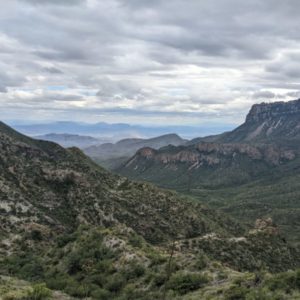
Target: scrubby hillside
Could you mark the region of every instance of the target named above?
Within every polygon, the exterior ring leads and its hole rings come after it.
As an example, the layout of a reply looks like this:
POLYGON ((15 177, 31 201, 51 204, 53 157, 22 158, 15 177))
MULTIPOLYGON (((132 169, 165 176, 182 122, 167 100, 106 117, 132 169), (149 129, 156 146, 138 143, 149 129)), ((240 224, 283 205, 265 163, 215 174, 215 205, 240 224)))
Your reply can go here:
MULTIPOLYGON (((12 284, 1 278, 0 285, 4 299, 41 299, 72 296, 77 298, 108 299, 188 299, 194 295, 202 295, 206 300, 221 294, 224 299, 229 299, 233 293, 253 294, 257 285, 254 273, 248 274, 244 272, 257 272, 263 270, 258 286, 267 290, 260 293, 287 294, 282 286, 271 288, 268 280, 274 280, 268 273, 296 269, 299 265, 299 254, 297 249, 286 243, 276 226, 270 225, 257 228, 250 232, 228 217, 199 203, 170 191, 159 189, 150 184, 132 182, 127 179, 109 173, 95 164, 76 148, 67 150, 51 142, 33 140, 14 131, 2 123, 0 129, 0 219, 0 275, 12 278, 12 284), (20 278, 30 282, 17 286, 20 278), (34 298, 40 290, 44 298, 34 298)), ((292 295, 299 292, 296 284, 290 287, 292 295)), ((298 272, 287 275, 297 279, 298 272)))

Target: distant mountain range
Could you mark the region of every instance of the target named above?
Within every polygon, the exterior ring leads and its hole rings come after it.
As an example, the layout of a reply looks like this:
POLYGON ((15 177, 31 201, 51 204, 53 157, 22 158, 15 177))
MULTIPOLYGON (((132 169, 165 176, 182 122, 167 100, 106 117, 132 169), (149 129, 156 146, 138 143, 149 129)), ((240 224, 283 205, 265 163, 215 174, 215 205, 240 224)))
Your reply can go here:
POLYGON ((111 142, 115 142, 121 139, 128 138, 150 138, 171 133, 174 132, 185 138, 189 139, 200 136, 205 136, 211 134, 216 134, 225 130, 229 130, 233 128, 233 125, 221 125, 217 126, 213 125, 185 126, 147 126, 124 124, 110 124, 102 122, 94 124, 73 122, 55 122, 51 123, 33 124, 20 125, 20 124, 12 125, 13 128, 24 134, 32 136, 44 135, 50 133, 61 134, 84 135, 93 136, 91 137, 105 139, 111 142))
POLYGON ((48 134, 36 136, 34 138, 41 140, 51 141, 59 144, 64 147, 72 147, 85 148, 94 145, 107 142, 107 140, 98 138, 95 138, 90 136, 86 136, 71 134, 64 134, 50 133, 48 134))
POLYGON ((172 145, 176 146, 183 145, 188 141, 183 139, 176 134, 168 134, 161 136, 157 137, 148 139, 125 139, 121 140, 114 144, 112 143, 103 143, 105 144, 91 146, 83 150, 85 154, 89 156, 96 161, 107 168, 112 169, 120 165, 127 160, 139 149, 145 147, 150 147, 154 149, 158 149, 165 146, 172 145))

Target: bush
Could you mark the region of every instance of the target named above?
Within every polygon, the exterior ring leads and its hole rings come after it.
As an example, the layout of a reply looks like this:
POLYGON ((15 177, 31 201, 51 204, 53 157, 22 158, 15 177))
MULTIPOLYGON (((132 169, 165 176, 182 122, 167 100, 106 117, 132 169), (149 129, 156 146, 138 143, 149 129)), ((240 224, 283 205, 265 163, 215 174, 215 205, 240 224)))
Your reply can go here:
POLYGON ((36 229, 35 229, 31 231, 31 236, 32 240, 37 241, 41 241, 43 239, 41 231, 40 231, 36 229))
POLYGON ((129 238, 128 240, 131 245, 136 248, 142 248, 143 244, 143 240, 140 236, 136 234, 132 234, 129 238))
POLYGON ((125 284, 125 280, 120 274, 116 274, 112 276, 111 276, 108 281, 105 287, 107 289, 112 292, 118 293, 116 292, 118 292, 122 289, 125 284))
POLYGON ((108 291, 104 289, 99 288, 99 289, 94 290, 91 294, 91 297, 98 300, 110 300, 111 298, 111 293, 108 291))
POLYGON ((76 253, 72 253, 69 258, 67 268, 67 270, 70 275, 75 274, 80 271, 82 270, 81 265, 81 257, 80 255, 76 253))
POLYGON ((51 297, 52 293, 46 286, 45 284, 39 284, 35 285, 28 291, 26 296, 25 299, 28 300, 43 300, 47 299, 51 297))
POLYGON ((224 299, 227 300, 242 300, 246 299, 246 295, 248 294, 248 289, 244 288, 246 287, 236 286, 235 285, 233 286, 225 292, 225 296, 224 299))
POLYGON ((156 273, 158 274, 154 274, 153 283, 154 286, 159 287, 166 283, 167 278, 166 274, 162 273, 156 273))
POLYGON ((267 282, 267 285, 271 291, 280 290, 282 290, 286 292, 290 292, 290 290, 299 289, 300 287, 300 270, 299 270, 295 272, 289 272, 281 273, 277 274, 267 282))
POLYGON ((197 259, 195 263, 195 268, 198 270, 202 270, 207 267, 207 259, 204 257, 206 256, 200 255, 197 258, 197 259))
POLYGON ((67 286, 65 290, 66 293, 74 297, 83 298, 89 296, 89 291, 88 287, 84 285, 80 285, 79 283, 75 282, 74 283, 74 284, 67 286))
POLYGON ((145 270, 144 266, 140 265, 141 264, 131 263, 127 269, 123 271, 124 275, 125 276, 127 280, 138 278, 144 275, 145 274, 145 270))
POLYGON ((168 288, 173 290, 177 292, 182 295, 188 293, 188 292, 196 290, 204 286, 204 284, 208 283, 210 279, 206 276, 201 274, 193 273, 188 273, 178 272, 174 274, 173 274, 170 279, 168 283, 168 288))

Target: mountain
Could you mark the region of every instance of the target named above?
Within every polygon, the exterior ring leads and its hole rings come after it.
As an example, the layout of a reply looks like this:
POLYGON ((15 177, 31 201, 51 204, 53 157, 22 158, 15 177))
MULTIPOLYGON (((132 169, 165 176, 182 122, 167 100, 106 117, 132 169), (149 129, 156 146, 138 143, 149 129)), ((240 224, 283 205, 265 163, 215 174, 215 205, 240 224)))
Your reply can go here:
POLYGON ((61 122, 56 122, 36 124, 10 124, 13 128, 24 134, 32 136, 43 135, 50 133, 63 134, 88 135, 97 138, 104 138, 115 142, 121 139, 128 138, 146 138, 146 139, 175 132, 180 135, 188 139, 198 136, 203 136, 211 134, 215 134, 223 130, 228 130, 234 128, 234 126, 229 124, 211 125, 206 125, 186 126, 182 125, 176 126, 177 125, 161 126, 157 125, 153 126, 141 125, 134 125, 123 123, 115 123, 111 124, 103 122, 95 123, 83 123, 67 121, 59 121, 61 122))
POLYGON ((110 143, 106 143, 89 147, 83 150, 85 154, 89 156, 103 166, 108 167, 108 169, 115 168, 123 163, 139 149, 145 147, 151 147, 157 149, 168 145, 172 145, 176 146, 185 144, 186 140, 183 139, 176 134, 168 134, 165 135, 148 139, 125 139, 121 140, 114 144, 110 143))
POLYGON ((85 136, 72 134, 62 134, 51 133, 43 135, 33 137, 40 140, 52 141, 64 147, 73 147, 84 148, 97 144, 104 143, 105 141, 106 140, 97 139, 93 137, 89 136, 85 136))
POLYGON ((299 143, 300 137, 300 99, 292 101, 286 102, 265 103, 253 105, 253 106, 247 116, 245 123, 234 130, 222 136, 218 140, 221 142, 249 142, 278 143, 282 144, 287 143, 291 145, 294 143, 299 143))
POLYGON ((262 103, 253 105, 247 116, 245 121, 242 125, 231 131, 225 132, 221 134, 214 135, 192 139, 188 144, 196 144, 200 142, 236 143, 274 143, 283 145, 287 144, 291 146, 299 145, 300 135, 300 99, 286 102, 262 103))
POLYGON ((126 177, 150 181, 168 188, 176 187, 177 189, 195 188, 203 186, 217 187, 220 186, 230 186, 245 183, 260 176, 262 174, 273 170, 277 167, 285 163, 296 160, 298 153, 294 150, 282 148, 275 145, 268 145, 230 144, 210 143, 202 142, 194 145, 174 147, 176 146, 168 146, 157 150, 148 147, 140 149, 136 154, 120 167, 115 170, 126 177))
POLYGON ((265 103, 254 105, 247 116, 245 122, 235 130, 218 135, 195 139, 188 142, 185 146, 173 147, 169 146, 158 150, 147 148, 141 149, 120 167, 115 171, 132 179, 144 180, 152 182, 162 187, 173 189, 186 193, 198 199, 205 200, 210 205, 229 213, 243 222, 251 223, 258 217, 272 217, 276 222, 286 233, 290 239, 299 244, 300 237, 297 233, 300 228, 300 205, 299 198, 300 154, 299 150, 300 140, 300 100, 286 102, 265 103))
MULTIPOLYGON (((176 199, 176 195, 170 192, 162 193, 159 199, 151 199, 161 192, 150 185, 130 182, 126 179, 109 173, 90 160, 78 148, 71 148, 65 149, 57 144, 51 142, 31 139, 16 132, 2 123, 0 128, 1 140, 1 194, 2 204, 4 209, 20 211, 20 215, 25 220, 49 224, 53 223, 65 227, 69 225, 75 226, 81 222, 86 222, 94 224, 102 224, 107 223, 116 224, 121 222, 134 227, 137 232, 141 232, 147 238, 160 241, 170 238, 175 233, 183 236, 192 230, 201 230, 202 226, 200 215, 195 216, 198 221, 189 219, 193 212, 187 212, 189 217, 181 220, 175 216, 180 212, 174 212, 172 224, 163 217, 166 212, 157 208, 166 205, 165 210, 172 206, 183 205, 180 199, 176 199), (146 223, 138 215, 150 213, 146 223), (138 201, 139 197, 148 198, 149 203, 142 203, 138 201), (193 227, 187 223, 178 225, 182 222, 193 222, 193 227), (151 223, 156 224, 152 229, 151 223), (136 194, 137 199, 131 197, 136 194), (176 224, 181 227, 176 229, 176 224)), ((191 210, 202 209, 199 205, 192 205, 191 210)), ((14 228, 15 219, 9 224, 8 228, 14 228)))
POLYGON ((277 102, 269 104, 262 103, 252 107, 243 124, 233 131, 217 135, 194 139, 181 146, 176 147, 172 146, 164 147, 158 150, 148 147, 140 150, 120 167, 116 171, 131 178, 151 181, 169 188, 184 189, 197 188, 205 186, 216 187, 243 184, 256 179, 268 172, 275 172, 276 168, 290 162, 298 163, 300 139, 300 100, 286 102, 277 102))
POLYGON ((76 148, 66 149, 52 142, 32 139, 21 134, 0 122, 0 289, 2 299, 66 299, 72 298, 109 299, 192 299, 217 299, 220 295, 227 300, 236 295, 253 297, 259 293, 259 297, 283 295, 287 300, 299 296, 298 284, 299 250, 286 242, 272 219, 258 220, 250 231, 231 218, 192 199, 174 192, 160 189, 148 183, 133 182, 108 172, 97 165, 76 148))

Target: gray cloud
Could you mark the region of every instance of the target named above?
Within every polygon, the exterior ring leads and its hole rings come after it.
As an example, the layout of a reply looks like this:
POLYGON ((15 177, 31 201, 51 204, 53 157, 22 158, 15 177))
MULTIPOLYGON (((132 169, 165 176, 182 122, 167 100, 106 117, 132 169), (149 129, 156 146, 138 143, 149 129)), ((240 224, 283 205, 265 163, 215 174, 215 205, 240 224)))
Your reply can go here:
POLYGON ((102 100, 108 100, 133 99, 141 99, 144 97, 143 92, 137 85, 131 82, 127 81, 115 81, 108 78, 102 78, 100 84, 100 88, 96 95, 102 100))
POLYGON ((63 70, 62 72, 60 69, 53 67, 45 67, 44 66, 43 71, 53 74, 63 74, 63 70))
MULTIPOLYGON (((144 114, 148 111, 162 114, 167 118, 173 114, 198 114, 205 117, 230 115, 229 110, 244 114, 254 102, 264 98, 273 101, 277 99, 289 99, 300 88, 300 51, 300 36, 297 13, 300 8, 300 2, 295 0, 280 1, 276 0, 216 0, 192 1, 174 0, 170 1, 154 0, 10 0, 1 8, 0 15, 0 91, 6 95, 1 101, 2 105, 13 105, 16 112, 29 106, 32 111, 31 118, 42 111, 51 109, 63 111, 72 118, 71 110, 112 111, 131 111, 127 121, 133 120, 133 115, 144 114)), ((183 122, 190 122, 186 116, 183 122)))
POLYGON ((276 97, 276 94, 272 92, 268 91, 257 91, 259 92, 255 92, 253 95, 253 98, 256 99, 263 99, 261 98, 267 99, 271 99, 276 97))
POLYGON ((77 5, 83 3, 85 3, 85 0, 18 0, 21 2, 37 5, 61 5, 65 6, 72 5, 77 5))
POLYGON ((0 70, 0 92, 2 93, 6 93, 8 88, 10 87, 14 87, 22 85, 22 84, 26 79, 22 77, 17 74, 9 74, 2 70, 0 70))

